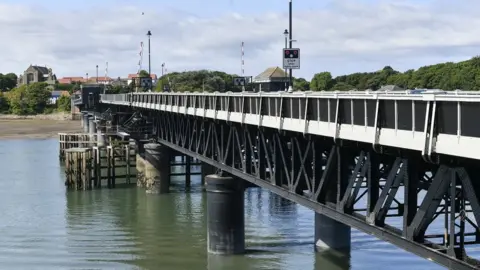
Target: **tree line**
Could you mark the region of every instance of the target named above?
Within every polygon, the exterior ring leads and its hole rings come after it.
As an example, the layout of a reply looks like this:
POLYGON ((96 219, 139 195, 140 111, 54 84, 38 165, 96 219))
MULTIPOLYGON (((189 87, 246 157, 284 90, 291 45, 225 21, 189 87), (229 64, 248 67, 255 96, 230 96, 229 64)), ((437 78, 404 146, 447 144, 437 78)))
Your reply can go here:
POLYGON ((22 85, 14 88, 8 91, 4 91, 0 92, 0 113, 6 114, 25 115, 32 115, 46 113, 51 113, 55 111, 70 111, 71 105, 70 97, 64 96, 59 97, 56 104, 50 104, 51 92, 48 88, 47 84, 43 82, 39 82, 26 85, 22 85))
MULTIPOLYGON (((326 91, 364 90, 368 89, 377 90, 385 85, 395 85, 407 89, 416 89, 414 88, 453 90, 457 89, 466 90, 480 90, 480 57, 474 57, 469 60, 455 63, 449 62, 420 67, 417 71, 412 69, 404 72, 398 71, 389 66, 374 72, 361 72, 333 77, 329 71, 316 73, 310 82, 303 78, 294 78, 294 90, 326 91)), ((48 99, 52 96, 45 83, 35 83, 16 87, 18 77, 14 73, 0 74, 0 113, 29 114, 42 113, 54 110, 70 110, 70 99, 66 97, 61 97, 54 108, 48 105, 48 99)), ((217 71, 197 70, 199 71, 173 72, 160 77, 153 91, 198 92, 206 91, 211 92, 238 92, 242 90, 239 86, 235 86, 233 80, 238 75, 217 71)), ((136 91, 137 87, 130 85, 121 85, 107 86, 106 93, 124 93, 136 91)), ((53 87, 57 90, 65 90, 72 93, 80 88, 80 82, 75 82, 71 84, 57 84, 53 87)), ((148 72, 142 70, 138 75, 148 77, 148 72)), ((245 90, 252 90, 248 84, 245 90)), ((149 89, 140 89, 141 92, 149 89)))
POLYGON ((395 85, 407 89, 413 89, 417 88, 421 89, 464 90, 480 90, 480 57, 474 57, 469 60, 455 63, 449 62, 426 66, 421 67, 416 70, 411 69, 404 72, 395 71, 391 66, 386 66, 381 70, 374 72, 355 73, 347 75, 338 76, 333 79, 329 72, 323 72, 315 74, 310 83, 310 88, 314 91, 349 90, 353 89, 364 90, 368 89, 377 90, 384 85, 395 85))
MULTIPOLYGON (((398 71, 389 66, 387 66, 380 70, 372 72, 361 72, 333 77, 329 71, 316 73, 309 82, 304 78, 294 78, 293 83, 294 89, 300 91, 344 91, 356 89, 357 90, 377 90, 386 85, 395 85, 405 89, 431 89, 454 90, 458 89, 463 90, 480 90, 480 57, 474 57, 469 60, 455 63, 449 62, 432 65, 424 66, 416 70, 411 69, 404 72, 398 71)), ((205 91, 209 92, 242 91, 239 87, 233 85, 233 78, 239 75, 229 74, 219 71, 211 71, 201 70, 199 71, 191 71, 170 73, 159 78, 155 91, 165 91, 163 90, 182 92, 188 91, 192 92, 205 91)))

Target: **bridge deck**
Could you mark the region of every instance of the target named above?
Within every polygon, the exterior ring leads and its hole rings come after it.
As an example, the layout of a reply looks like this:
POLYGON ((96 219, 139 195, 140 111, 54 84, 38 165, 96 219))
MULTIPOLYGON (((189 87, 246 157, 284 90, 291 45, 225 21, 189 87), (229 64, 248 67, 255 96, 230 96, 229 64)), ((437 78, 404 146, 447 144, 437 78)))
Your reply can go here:
POLYGON ((429 157, 433 154, 439 154, 480 159, 480 127, 477 116, 480 112, 480 95, 476 92, 438 92, 418 94, 410 94, 406 92, 381 93, 375 92, 340 92, 306 93, 146 93, 103 95, 100 102, 117 104, 190 115, 297 132, 367 143, 377 146, 387 146, 421 151, 424 156, 429 157))

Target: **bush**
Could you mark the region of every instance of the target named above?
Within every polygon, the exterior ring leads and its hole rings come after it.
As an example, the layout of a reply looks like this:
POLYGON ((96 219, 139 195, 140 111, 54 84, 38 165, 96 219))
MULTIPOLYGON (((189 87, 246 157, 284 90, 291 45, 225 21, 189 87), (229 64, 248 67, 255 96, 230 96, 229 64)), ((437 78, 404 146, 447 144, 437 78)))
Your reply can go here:
POLYGON ((61 95, 57 100, 57 107, 59 111, 69 112, 71 109, 71 98, 68 96, 61 95))
POLYGON ((6 95, 1 92, 0 93, 0 113, 7 113, 9 110, 9 103, 7 98, 6 95))

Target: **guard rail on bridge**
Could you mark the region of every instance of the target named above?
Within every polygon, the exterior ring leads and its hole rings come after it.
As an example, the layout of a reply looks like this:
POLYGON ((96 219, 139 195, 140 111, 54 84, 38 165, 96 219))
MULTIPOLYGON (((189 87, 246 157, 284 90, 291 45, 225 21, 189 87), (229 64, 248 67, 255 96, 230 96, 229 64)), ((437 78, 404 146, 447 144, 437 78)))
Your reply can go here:
POLYGON ((421 151, 424 159, 432 161, 439 156, 435 154, 480 159, 480 126, 477 118, 480 113, 480 92, 460 91, 447 92, 439 90, 432 91, 408 90, 409 91, 373 92, 366 91, 336 92, 299 92, 289 93, 281 92, 259 93, 138 93, 102 95, 101 102, 185 114, 195 116, 279 129, 307 134, 317 135, 346 140, 370 143, 377 149, 382 146, 386 146, 421 151))

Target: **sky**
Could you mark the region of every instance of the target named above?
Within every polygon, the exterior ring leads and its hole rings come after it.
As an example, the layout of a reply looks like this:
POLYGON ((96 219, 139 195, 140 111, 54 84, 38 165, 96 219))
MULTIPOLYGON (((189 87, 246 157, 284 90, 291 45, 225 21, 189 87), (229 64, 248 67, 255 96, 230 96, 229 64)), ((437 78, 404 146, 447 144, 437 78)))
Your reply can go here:
MULTIPOLYGON (((105 74, 105 66, 108 61, 108 75, 112 77, 124 77, 138 71, 140 41, 145 43, 142 69, 148 70, 147 30, 151 30, 151 61, 152 73, 161 74, 161 64, 165 63, 167 72, 204 69, 223 71, 236 74, 241 74, 241 42, 245 42, 245 76, 256 76, 268 67, 282 66, 282 50, 285 41, 283 33, 288 26, 288 0, 84 0, 80 1, 36 0, 1 0, 0 8, 0 73, 22 73, 30 64, 51 67, 58 78, 69 76, 94 76, 98 64, 100 77, 105 74)), ((466 60, 480 53, 480 18, 477 14, 480 7, 479 0, 293 0, 293 32, 294 46, 301 49, 301 69, 293 71, 294 77, 304 77, 309 81, 316 72, 330 71, 334 76, 356 72, 368 72, 378 70, 388 65, 401 71, 441 62, 466 60)))

